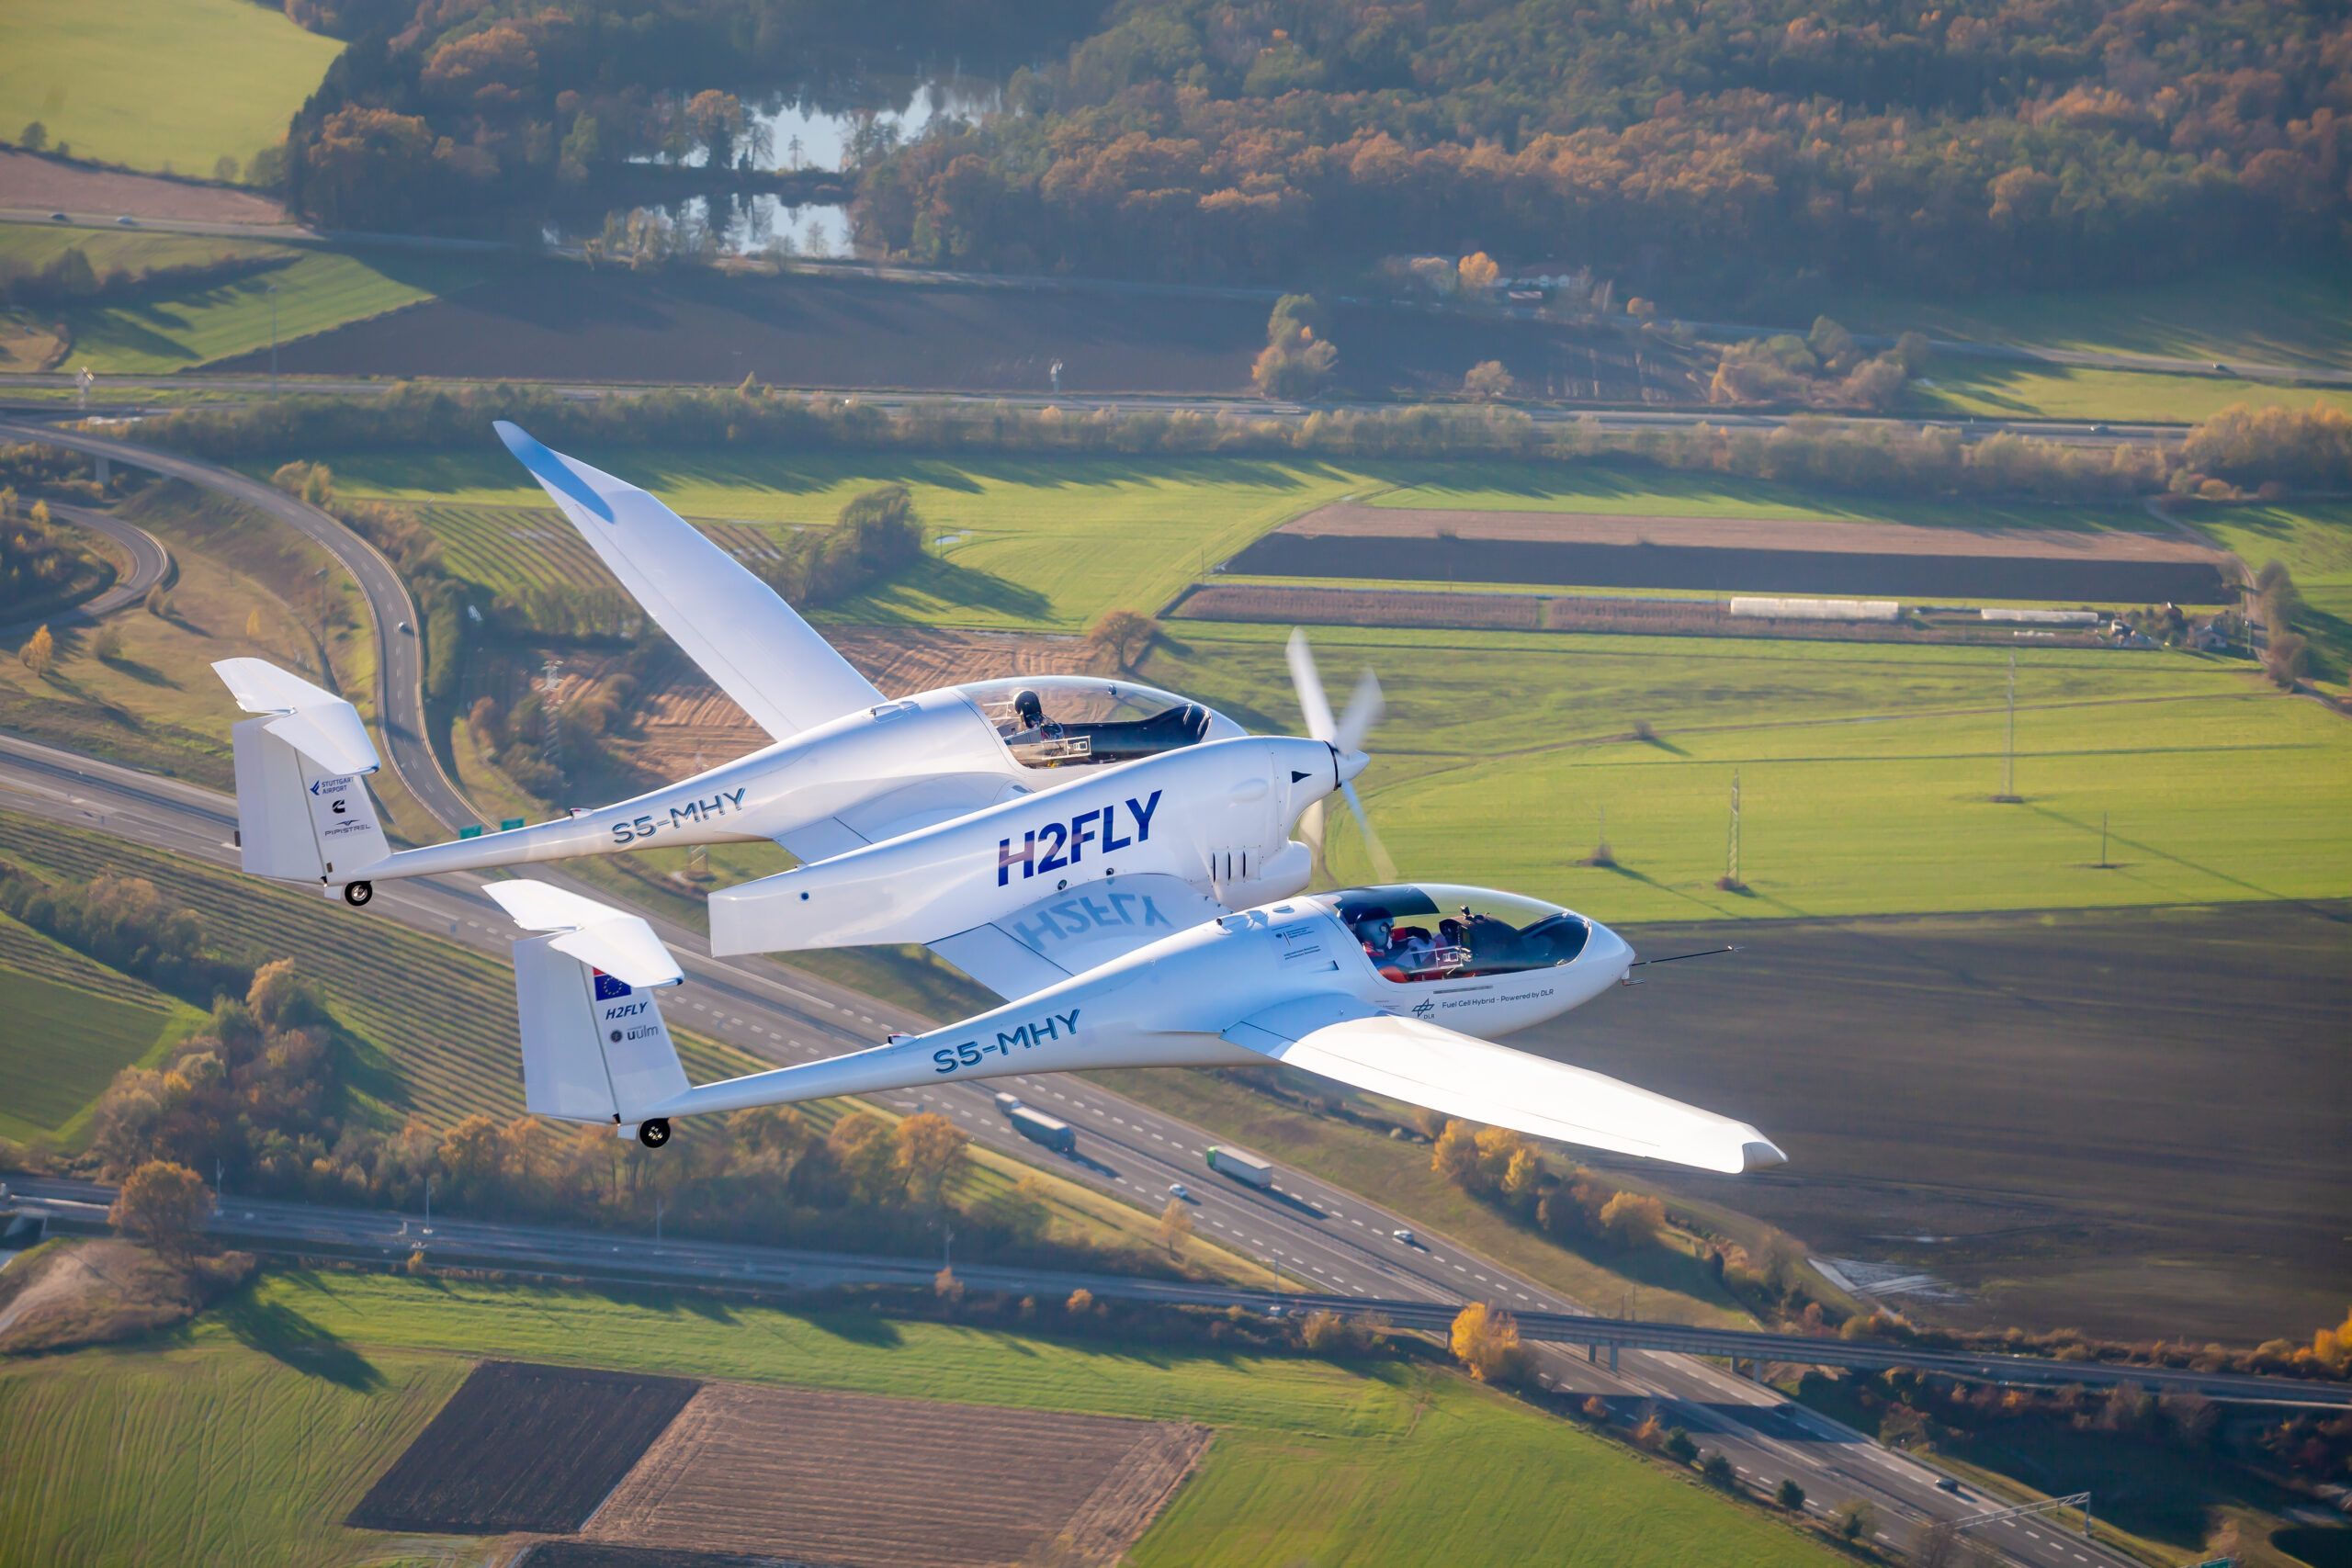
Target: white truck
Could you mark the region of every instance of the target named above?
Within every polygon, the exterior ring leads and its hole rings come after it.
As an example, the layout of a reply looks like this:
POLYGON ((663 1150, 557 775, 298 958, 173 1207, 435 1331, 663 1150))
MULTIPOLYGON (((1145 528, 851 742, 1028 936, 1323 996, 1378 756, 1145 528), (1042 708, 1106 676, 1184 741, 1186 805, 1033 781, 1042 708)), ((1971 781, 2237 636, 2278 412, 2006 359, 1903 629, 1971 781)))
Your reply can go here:
POLYGON ((1261 1190, 1272 1190, 1275 1169, 1269 1162, 1239 1151, 1212 1145, 1205 1152, 1205 1161, 1213 1170, 1261 1190))

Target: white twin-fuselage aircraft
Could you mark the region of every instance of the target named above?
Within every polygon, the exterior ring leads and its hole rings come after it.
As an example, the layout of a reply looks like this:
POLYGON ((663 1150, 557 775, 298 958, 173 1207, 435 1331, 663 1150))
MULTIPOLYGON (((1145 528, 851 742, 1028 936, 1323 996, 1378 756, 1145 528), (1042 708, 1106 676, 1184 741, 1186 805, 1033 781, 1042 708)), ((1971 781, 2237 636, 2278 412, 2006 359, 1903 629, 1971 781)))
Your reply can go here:
POLYGON ((1005 1074, 1115 1066, 1283 1063, 1459 1117, 1582 1145, 1731 1172, 1758 1170, 1785 1157, 1753 1126, 1487 1041, 1575 1009, 1628 976, 1633 951, 1602 925, 1549 904, 1480 888, 1405 883, 1308 896, 1316 855, 1292 831, 1319 837, 1324 801, 1336 792, 1363 818, 1352 786, 1381 701, 1369 675, 1336 719, 1300 638, 1290 655, 1311 738, 1256 737, 1204 705, 1138 684, 1089 676, 1023 677, 886 698, 765 585, 650 494, 499 424, 499 434, 650 617, 773 738, 767 748, 681 783, 552 821, 417 849, 389 850, 363 780, 379 763, 357 713, 337 696, 254 659, 215 666, 252 717, 233 728, 242 853, 248 873, 334 888, 359 906, 382 878, 500 868, 634 848, 770 840, 803 863, 710 896, 711 950, 718 954, 920 942, 1006 1001, 962 1023, 834 1058, 698 1087, 687 1084, 653 994, 684 975, 645 921, 549 883, 492 880, 484 888, 532 936, 514 944, 527 1106, 537 1114, 611 1124, 659 1147, 676 1116, 1005 1074))

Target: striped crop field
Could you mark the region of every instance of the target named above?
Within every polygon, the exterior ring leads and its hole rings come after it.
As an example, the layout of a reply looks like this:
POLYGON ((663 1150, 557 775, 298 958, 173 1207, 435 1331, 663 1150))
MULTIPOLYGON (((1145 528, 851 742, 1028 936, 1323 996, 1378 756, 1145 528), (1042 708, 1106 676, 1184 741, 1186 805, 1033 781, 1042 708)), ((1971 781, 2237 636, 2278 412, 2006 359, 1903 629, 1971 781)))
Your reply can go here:
MULTIPOLYGON (((441 543, 444 558, 451 571, 509 602, 539 629, 568 634, 636 635, 642 616, 588 545, 557 512, 545 506, 453 502, 420 505, 416 515, 441 543)), ((771 527, 699 517, 695 526, 738 558, 752 566, 778 553, 771 527)))

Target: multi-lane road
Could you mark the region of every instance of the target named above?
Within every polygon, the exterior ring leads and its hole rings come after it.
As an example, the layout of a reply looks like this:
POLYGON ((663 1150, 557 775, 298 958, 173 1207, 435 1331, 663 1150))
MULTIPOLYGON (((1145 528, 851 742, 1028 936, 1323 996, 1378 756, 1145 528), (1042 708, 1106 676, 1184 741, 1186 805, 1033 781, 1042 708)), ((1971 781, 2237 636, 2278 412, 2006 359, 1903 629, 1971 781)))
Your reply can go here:
MULTIPOLYGON (((990 1091, 1001 1086, 1069 1121, 1080 1134, 1080 1155, 1063 1172, 1156 1212, 1176 1181, 1191 1188, 1200 1235, 1332 1296, 1455 1303, 1483 1299, 1531 1313, 1582 1313, 1585 1305, 1426 1231, 1415 1247, 1393 1239, 1408 1221, 1334 1186, 1286 1169, 1275 1192, 1262 1193, 1214 1177, 1202 1161, 1212 1134, 1076 1077, 1035 1077, 880 1096, 897 1110, 935 1109, 983 1144, 1028 1159, 1039 1155, 996 1114, 990 1091)), ((1559 1349, 1538 1351, 1538 1374, 1549 1387, 1624 1402, 1650 1400, 1704 1447, 1722 1450, 1747 1480, 1762 1485, 1794 1477, 1823 1507, 1859 1498, 1874 1504, 1888 1539, 1901 1542, 1928 1520, 1965 1516, 1981 1506, 1939 1489, 1939 1473, 1700 1359, 1643 1350, 1623 1355, 1614 1371, 1559 1349)), ((417 642, 396 629, 415 612, 390 563, 327 513, 232 470, 106 437, 0 423, 0 438, 46 440, 141 466, 231 495, 298 529, 344 562, 369 601, 379 642, 378 701, 388 761, 420 803, 448 825, 474 818, 432 753, 424 715, 417 642)), ((673 1020, 778 1064, 871 1045, 890 1032, 922 1032, 936 1021, 766 962, 711 958, 700 935, 666 919, 652 919, 688 977, 669 1009, 673 1020)), ((119 836, 213 863, 233 863, 234 803, 206 790, 0 735, 0 807, 119 836)), ((503 957, 515 931, 470 875, 381 883, 368 910, 349 913, 354 921, 391 919, 503 957)), ((2042 1525, 2000 1527, 1997 1542, 2015 1560, 2043 1568, 2125 1562, 2042 1525)))

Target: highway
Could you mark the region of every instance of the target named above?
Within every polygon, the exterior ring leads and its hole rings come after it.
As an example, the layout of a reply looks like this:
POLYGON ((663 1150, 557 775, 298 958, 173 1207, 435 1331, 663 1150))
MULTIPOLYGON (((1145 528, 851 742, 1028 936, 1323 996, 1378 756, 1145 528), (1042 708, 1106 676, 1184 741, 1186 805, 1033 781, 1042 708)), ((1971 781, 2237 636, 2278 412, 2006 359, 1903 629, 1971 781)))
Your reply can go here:
POLYGON ((150 589, 169 578, 173 565, 168 550, 153 534, 108 513, 52 501, 50 511, 55 520, 104 536, 128 554, 131 567, 108 588, 79 604, 48 615, 27 617, 0 626, 0 641, 11 641, 42 625, 59 626, 88 624, 142 601, 150 589))
MULTIPOLYGON (((1071 1122, 1080 1134, 1080 1156, 1064 1172, 1157 1213, 1172 1181, 1191 1188, 1198 1235, 1338 1296, 1454 1303, 1481 1298, 1520 1312, 1587 1313, 1589 1309, 1430 1233, 1411 1247, 1390 1237, 1409 1222, 1331 1185, 1288 1170, 1272 1194, 1216 1178, 1202 1162, 1212 1134, 1076 1077, 1021 1077, 879 1097, 896 1110, 938 1110, 979 1142, 1025 1159, 1046 1158, 997 1115, 990 1094, 1003 1088, 1071 1122)), ((1538 1352, 1539 1377, 1557 1391, 1657 1401, 1663 1418, 1729 1457, 1745 1479, 1768 1485, 1791 1475, 1827 1506, 1858 1497, 1876 1506, 1889 1540, 1901 1542, 1923 1522, 1967 1511, 1937 1485, 1938 1472, 1700 1359, 1647 1351, 1624 1354, 1614 1372, 1556 1348, 1538 1352)), ((477 819, 427 744, 418 643, 394 627, 416 613, 386 558, 324 512, 235 471, 108 437, 0 422, 0 439, 44 440, 148 468, 236 497, 314 539, 351 571, 373 610, 379 648, 378 704, 386 761, 425 808, 449 826, 477 819)), ((689 980, 664 1008, 672 1021, 782 1065, 877 1043, 888 1032, 922 1032, 937 1021, 763 960, 712 959, 700 934, 649 915, 689 980)), ((104 831, 217 864, 234 864, 232 801, 206 790, 0 735, 0 807, 104 831)), ((504 958, 515 930, 481 890, 481 878, 460 876, 382 882, 360 920, 390 918, 504 958)), ((2124 1562, 2034 1527, 2001 1531, 2001 1544, 2016 1561, 2043 1568, 2124 1562)), ((233 716, 223 694, 222 727, 233 716)))
MULTIPOLYGON (((1355 1195, 1286 1168, 1271 1194, 1215 1177, 1201 1161, 1212 1134, 1073 1077, 1027 1077, 878 1097, 897 1111, 937 1110, 982 1144, 1025 1158, 1046 1159, 995 1113, 990 1091, 1002 1087, 1070 1122, 1080 1134, 1080 1157, 1059 1163, 1061 1172, 1156 1212, 1171 1182, 1183 1181, 1194 1195, 1197 1234, 1334 1298, 1446 1303, 1483 1298, 1523 1314, 1580 1314, 1584 1306, 1424 1229, 1416 1247, 1390 1236, 1409 1222, 1355 1195)), ((1748 1481, 1768 1486, 1791 1476, 1828 1508, 1857 1497, 1874 1504, 1890 1541, 1904 1541, 1923 1519, 1961 1516, 1973 1506, 1936 1488, 1939 1472, 1702 1359, 1645 1350, 1623 1353, 1615 1372, 1566 1349, 1539 1350, 1538 1373, 1547 1388, 1577 1395, 1596 1393, 1622 1406, 1653 1399, 1664 1421, 1685 1427, 1702 1447, 1723 1450, 1748 1481)), ((876 1043, 887 1032, 927 1027, 912 1014, 768 964, 709 958, 698 938, 659 921, 689 981, 665 1006, 670 1019, 774 1062, 791 1063, 876 1043)), ((0 807, 119 836, 216 864, 232 863, 233 805, 213 792, 0 736, 0 807)), ((374 901, 354 921, 391 919, 503 957, 515 931, 469 876, 380 882, 374 901)), ((2040 1524, 2000 1528, 1999 1542, 2015 1561, 2046 1568, 2125 1562, 2040 1524)))

